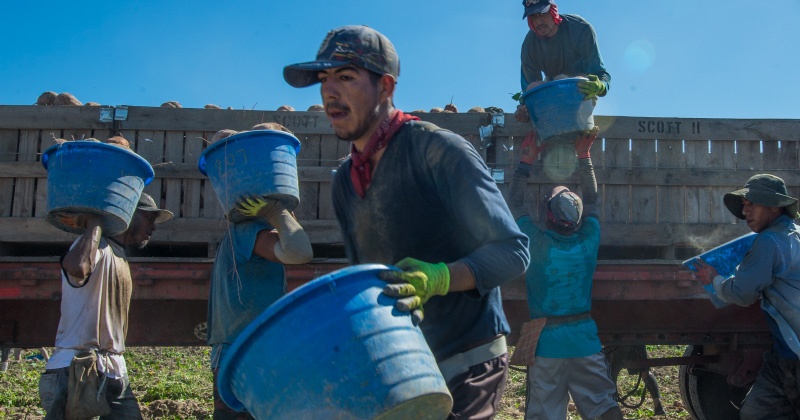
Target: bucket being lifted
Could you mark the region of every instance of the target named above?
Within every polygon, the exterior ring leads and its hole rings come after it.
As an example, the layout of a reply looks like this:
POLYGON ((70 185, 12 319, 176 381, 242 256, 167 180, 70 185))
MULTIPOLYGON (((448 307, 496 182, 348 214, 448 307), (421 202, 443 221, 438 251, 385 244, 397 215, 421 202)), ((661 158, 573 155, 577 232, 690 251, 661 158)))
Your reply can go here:
POLYGON ((549 141, 556 141, 562 138, 574 140, 579 133, 591 130, 594 126, 593 111, 596 100, 583 100, 583 95, 578 90, 578 83, 587 80, 584 78, 567 78, 542 84, 529 90, 523 94, 522 99, 527 108, 530 115, 532 124, 537 131, 540 144, 549 141))
POLYGON ((154 174, 153 168, 145 159, 130 150, 118 146, 91 141, 72 141, 52 146, 43 153, 41 161, 47 172, 47 221, 61 230, 80 234, 84 230, 64 225, 59 221, 60 216, 91 213, 102 216, 101 227, 105 236, 114 236, 127 230, 145 185, 152 181, 154 174))
POLYGON ((409 313, 394 309, 395 299, 381 293, 386 283, 376 276, 379 271, 397 268, 373 264, 345 268, 313 280, 278 300, 249 325, 238 337, 222 360, 218 376, 218 387, 222 399, 234 410, 246 409, 257 419, 317 420, 322 419, 369 419, 392 420, 421 419, 440 420, 447 417, 452 407, 452 399, 436 362, 419 328, 413 324, 409 313))
POLYGON ((215 192, 229 220, 234 223, 245 219, 235 209, 236 201, 244 195, 253 195, 277 199, 283 202, 286 209, 292 211, 299 203, 299 188, 296 163, 296 157, 300 149, 300 142, 292 135, 283 131, 269 130, 254 130, 240 133, 230 136, 211 145, 200 156, 198 166, 200 172, 209 177, 215 192))
MULTIPOLYGON (((734 275, 736 269, 742 261, 745 255, 751 247, 757 234, 753 232, 750 232, 705 252, 699 255, 682 262, 683 266, 688 268, 693 271, 697 271, 696 263, 698 259, 701 259, 707 264, 715 268, 720 275, 726 278, 734 275)), ((727 303, 722 301, 716 296, 716 292, 712 284, 702 286, 708 293, 713 305, 719 308, 727 305, 727 303)))

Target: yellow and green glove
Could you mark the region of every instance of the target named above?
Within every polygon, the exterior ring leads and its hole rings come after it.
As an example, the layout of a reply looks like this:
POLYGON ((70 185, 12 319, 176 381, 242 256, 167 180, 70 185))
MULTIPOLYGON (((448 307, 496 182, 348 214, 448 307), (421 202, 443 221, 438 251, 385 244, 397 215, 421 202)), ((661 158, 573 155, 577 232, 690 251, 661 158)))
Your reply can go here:
POLYGON ((606 87, 604 83, 599 80, 598 76, 594 75, 588 75, 588 81, 583 81, 578 83, 578 91, 584 95, 584 100, 595 99, 599 96, 602 96, 606 91, 606 87))
POLYGON ((406 258, 394 265, 405 271, 384 271, 379 274, 379 278, 389 283, 385 287, 383 292, 388 296, 399 298, 394 307, 401 311, 410 312, 415 323, 421 322, 424 318, 422 307, 431 297, 438 295, 447 295, 450 285, 450 274, 447 266, 444 262, 435 264, 428 263, 411 258, 406 258))
POLYGON ((313 256, 313 250, 309 239, 302 227, 290 212, 286 210, 282 202, 276 199, 264 198, 250 195, 246 195, 237 200, 235 207, 242 215, 250 217, 264 217, 278 233, 279 239, 274 248, 274 254, 283 264, 303 264, 309 262, 313 256))

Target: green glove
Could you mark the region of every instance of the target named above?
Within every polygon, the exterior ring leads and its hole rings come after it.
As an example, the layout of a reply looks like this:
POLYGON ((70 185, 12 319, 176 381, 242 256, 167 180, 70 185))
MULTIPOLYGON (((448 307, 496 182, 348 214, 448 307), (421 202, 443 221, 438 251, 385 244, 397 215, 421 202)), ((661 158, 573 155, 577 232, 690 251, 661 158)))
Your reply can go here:
POLYGON ((274 248, 275 257, 285 264, 303 264, 309 262, 313 256, 313 249, 306 233, 294 217, 279 200, 268 198, 266 199, 250 195, 245 195, 238 200, 235 207, 242 215, 249 217, 264 217, 278 233, 279 239, 274 248))
POLYGON ((243 216, 252 217, 267 217, 275 215, 281 212, 283 206, 280 201, 273 199, 264 199, 261 197, 250 195, 244 195, 236 201, 235 207, 243 216))
POLYGON ((594 75, 588 75, 589 80, 578 83, 578 91, 584 95, 584 100, 595 99, 599 96, 601 96, 606 92, 606 88, 603 82, 599 81, 598 76, 594 75))
POLYGON ((411 311, 415 322, 421 322, 424 317, 422 310, 422 305, 435 295, 447 295, 450 285, 450 274, 446 263, 431 264, 411 258, 406 258, 394 265, 405 271, 384 271, 379 273, 379 277, 390 284, 386 285, 383 292, 388 296, 399 298, 395 305, 396 309, 407 312, 411 311))

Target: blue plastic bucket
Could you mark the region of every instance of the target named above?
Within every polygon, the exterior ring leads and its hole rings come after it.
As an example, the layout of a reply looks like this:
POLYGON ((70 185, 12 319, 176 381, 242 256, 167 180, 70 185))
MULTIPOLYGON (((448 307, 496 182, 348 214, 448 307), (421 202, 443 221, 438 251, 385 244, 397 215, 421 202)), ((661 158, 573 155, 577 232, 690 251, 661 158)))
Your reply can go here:
MULTIPOLYGON (((703 260, 709 265, 715 268, 720 275, 727 278, 734 274, 737 267, 742 261, 744 256, 751 247, 754 240, 757 234, 752 232, 734 239, 728 242, 687 260, 682 263, 683 266, 695 271, 693 264, 698 258, 703 260)), ((727 306, 726 302, 722 301, 716 296, 716 292, 712 284, 702 286, 708 292, 713 304, 717 307, 727 306)))
POLYGON ((300 141, 287 132, 271 130, 255 130, 241 133, 228 137, 209 146, 201 155, 198 164, 199 171, 209 177, 215 192, 223 207, 229 220, 234 223, 244 219, 235 209, 235 204, 240 197, 246 194, 268 197, 281 200, 286 208, 291 211, 299 205, 299 189, 296 162, 296 157, 300 149, 300 141))
POLYGON ((430 419, 440 420, 447 417, 452 407, 452 399, 435 360, 419 328, 413 325, 409 313, 397 311, 394 307, 396 299, 385 296, 382 292, 385 283, 376 277, 379 271, 396 268, 373 264, 345 268, 313 280, 278 300, 249 325, 239 336, 225 355, 218 374, 218 389, 223 400, 234 410, 246 409, 258 419, 318 420, 323 419, 379 419, 383 420, 430 419))
POLYGON ((135 153, 125 148, 98 142, 82 141, 72 141, 52 146, 43 153, 41 161, 47 172, 47 221, 61 230, 79 234, 84 231, 64 225, 57 220, 59 215, 79 213, 92 213, 102 216, 101 228, 106 236, 113 236, 126 231, 133 215, 144 186, 151 182, 154 176, 153 168, 147 161, 135 153))
POLYGON ((540 144, 541 143, 561 137, 569 137, 569 140, 574 140, 574 136, 579 132, 591 130, 594 126, 593 111, 596 100, 584 100, 582 94, 578 90, 577 83, 587 80, 582 78, 569 78, 545 83, 525 92, 522 97, 530 115, 533 126, 537 131, 540 144))

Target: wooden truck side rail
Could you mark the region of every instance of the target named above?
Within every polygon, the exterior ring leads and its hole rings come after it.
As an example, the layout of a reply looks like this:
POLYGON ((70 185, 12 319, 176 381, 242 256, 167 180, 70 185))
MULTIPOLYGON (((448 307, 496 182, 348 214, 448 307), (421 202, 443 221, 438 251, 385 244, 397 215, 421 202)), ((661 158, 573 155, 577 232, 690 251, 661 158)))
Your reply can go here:
MULTIPOLYGON (((320 261, 345 258, 330 198, 331 174, 349 150, 349 144, 336 139, 324 113, 127 107, 127 115, 112 107, 103 111, 119 118, 101 122, 99 107, 0 106, 0 260, 0 345, 18 345, 20 313, 10 302, 43 300, 59 274, 52 266, 20 265, 27 257, 55 257, 63 253, 76 236, 55 229, 45 221, 47 173, 40 163, 41 153, 54 143, 53 138, 77 139, 121 134, 131 142, 133 148, 153 165, 157 177, 144 189, 177 215, 174 220, 159 226, 147 250, 136 255, 145 259, 134 264, 139 300, 167 303, 165 309, 204 299, 208 267, 227 224, 209 181, 197 170, 197 160, 215 131, 224 128, 243 130, 261 122, 276 121, 291 129, 303 144, 298 156, 301 204, 295 212, 311 238, 315 253, 314 273, 329 271, 320 261), (163 263, 163 258, 187 257, 187 263, 163 263), (12 296, 30 289, 42 289, 30 297, 12 296)), ((701 334, 707 326, 697 327, 695 321, 708 303, 677 262, 749 231, 725 209, 721 195, 738 187, 754 173, 769 172, 785 178, 791 194, 797 195, 800 177, 797 171, 800 120, 741 120, 595 116, 601 134, 591 151, 599 185, 602 235, 595 301, 596 317, 606 342, 626 342, 647 336, 649 342, 693 341, 679 334, 701 334), (628 305, 623 312, 613 301, 643 302, 640 306, 628 305), (634 293, 656 293, 667 298, 644 295, 631 299, 634 293), (679 336, 659 331, 658 322, 679 336), (655 280, 658 275, 674 276, 670 281, 655 280), (620 260, 637 260, 630 264, 612 264, 620 260), (663 309, 648 302, 668 302, 663 309), (615 278, 612 283, 604 283, 604 274, 615 278)), ((520 145, 530 126, 513 121, 513 115, 469 114, 420 114, 421 118, 464 136, 483 157, 504 194, 518 161, 520 145), (491 136, 480 136, 481 127, 492 126, 491 136)), ((556 184, 575 186, 572 144, 553 144, 536 163, 526 188, 526 203, 537 221, 540 198, 556 184)), ((504 287, 506 306, 515 327, 527 317, 523 286, 517 281, 504 287)), ((704 319, 737 321, 728 332, 763 331, 763 325, 737 324, 750 319, 725 316, 727 310, 702 313, 704 319)), ((165 321, 174 317, 152 316, 159 325, 143 327, 150 335, 166 330, 162 343, 175 331, 165 321)), ((140 312, 142 320, 150 319, 150 308, 140 312)), ((58 315, 48 315, 47 323, 54 325, 58 315)), ((196 311, 204 312, 204 304, 197 303, 196 311)), ((132 309, 132 321, 140 316, 132 309)))
MULTIPOLYGON (((303 145, 297 157, 301 205, 294 211, 313 243, 315 258, 309 265, 287 267, 287 280, 292 288, 345 265, 342 241, 331 202, 331 173, 349 152, 349 144, 337 139, 324 113, 239 110, 173 109, 141 107, 74 107, 0 106, 0 347, 35 347, 52 345, 59 318, 60 290, 58 259, 76 238, 45 223, 47 175, 40 162, 42 152, 54 144, 54 138, 75 139, 121 135, 130 141, 133 149, 153 165, 156 179, 144 189, 177 216, 174 220, 159 226, 146 250, 132 254, 131 265, 135 285, 127 341, 129 345, 202 345, 207 306, 208 283, 216 248, 228 223, 209 181, 197 169, 198 158, 215 132, 221 129, 245 130, 260 122, 278 122, 292 130, 303 145)), ((791 196, 799 196, 800 120, 750 119, 712 119, 594 116, 601 132, 591 151, 599 188, 601 243, 593 291, 593 313, 604 346, 632 344, 687 344, 685 357, 668 360, 635 360, 628 367, 682 364, 679 377, 685 406, 694 417, 712 419, 736 418, 736 409, 760 365, 760 354, 772 341, 759 306, 714 308, 680 261, 750 231, 723 206, 722 195, 741 186, 753 174, 767 172, 785 179, 791 196)), ((514 122, 512 114, 423 114, 419 117, 463 136, 479 152, 504 194, 519 160, 520 145, 531 125, 514 122)), ((555 184, 575 188, 575 159, 571 144, 553 144, 538 158, 526 187, 526 203, 535 221, 541 221, 539 201, 555 184)), ((512 328, 511 343, 528 315, 524 279, 517 279, 502 286, 504 307, 512 328)))

